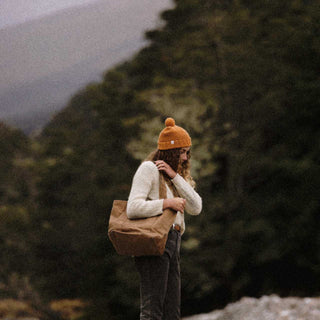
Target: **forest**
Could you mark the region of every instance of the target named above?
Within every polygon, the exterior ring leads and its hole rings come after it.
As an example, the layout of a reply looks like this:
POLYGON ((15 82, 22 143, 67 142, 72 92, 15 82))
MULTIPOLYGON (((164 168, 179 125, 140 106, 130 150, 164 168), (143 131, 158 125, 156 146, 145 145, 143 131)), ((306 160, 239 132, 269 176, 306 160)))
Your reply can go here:
POLYGON ((131 258, 117 255, 107 236, 108 221, 113 199, 127 199, 134 173, 140 163, 156 146, 157 139, 167 116, 174 117, 177 124, 187 129, 192 138, 192 173, 197 189, 203 200, 203 211, 198 217, 186 216, 186 231, 183 236, 181 254, 182 286, 182 312, 184 316, 213 310, 245 296, 257 297, 273 293, 283 296, 319 296, 320 270, 320 215, 320 129, 320 0, 175 0, 175 7, 162 13, 163 27, 145 32, 149 43, 131 59, 105 72, 100 82, 90 84, 75 94, 63 110, 54 116, 38 136, 30 137, 4 123, 0 125, 0 298, 10 297, 18 299, 39 296, 44 304, 55 299, 80 298, 90 302, 81 320, 136 320, 139 312, 139 289, 138 276, 131 258))

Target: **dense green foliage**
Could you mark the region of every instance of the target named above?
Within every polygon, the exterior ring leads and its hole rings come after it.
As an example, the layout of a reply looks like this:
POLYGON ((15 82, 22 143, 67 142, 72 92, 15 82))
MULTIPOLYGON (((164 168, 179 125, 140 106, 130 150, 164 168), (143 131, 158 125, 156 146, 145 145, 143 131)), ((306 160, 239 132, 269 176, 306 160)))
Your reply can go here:
POLYGON ((113 199, 127 198, 132 177, 141 159, 156 147, 157 137, 167 116, 173 116, 192 136, 192 172, 204 203, 203 213, 198 217, 187 216, 187 228, 182 245, 182 309, 184 314, 207 311, 245 295, 257 296, 273 293, 284 295, 319 295, 320 266, 319 245, 320 153, 319 144, 320 100, 318 68, 320 64, 320 1, 287 0, 229 1, 176 0, 176 8, 162 13, 165 24, 161 29, 146 32, 151 43, 131 60, 106 73, 101 83, 90 85, 72 99, 66 108, 53 119, 36 140, 29 141, 22 134, 1 126, 1 180, 0 185, 1 251, 10 258, 1 273, 1 281, 6 281, 7 270, 29 276, 45 297, 76 297, 93 298, 93 308, 88 311, 88 319, 136 319, 138 310, 138 279, 130 258, 117 256, 106 236, 108 216, 113 199), (28 255, 28 263, 21 258, 28 255))
POLYGON ((33 202, 35 189, 30 168, 32 161, 30 157, 31 147, 27 137, 21 132, 10 128, 0 122, 0 262, 0 284, 7 284, 9 280, 15 273, 22 274, 28 274, 30 271, 29 265, 32 260, 32 253, 30 244, 31 240, 31 215, 35 207, 33 202))

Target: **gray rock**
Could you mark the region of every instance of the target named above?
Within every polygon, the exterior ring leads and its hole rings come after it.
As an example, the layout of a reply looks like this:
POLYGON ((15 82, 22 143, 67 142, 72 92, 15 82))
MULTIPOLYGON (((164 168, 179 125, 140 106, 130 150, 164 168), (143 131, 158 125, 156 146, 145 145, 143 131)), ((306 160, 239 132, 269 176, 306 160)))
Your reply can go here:
POLYGON ((320 298, 297 298, 295 297, 281 298, 275 294, 270 296, 264 296, 259 299, 246 297, 243 298, 239 301, 228 305, 222 310, 216 310, 210 313, 191 316, 183 319, 184 320, 320 320, 320 298))

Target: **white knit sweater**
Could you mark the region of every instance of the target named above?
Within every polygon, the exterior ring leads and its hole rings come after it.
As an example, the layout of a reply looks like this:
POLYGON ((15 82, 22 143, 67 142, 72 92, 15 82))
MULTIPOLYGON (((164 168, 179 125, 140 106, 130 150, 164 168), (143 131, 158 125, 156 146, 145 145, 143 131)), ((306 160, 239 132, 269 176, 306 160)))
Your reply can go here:
MULTIPOLYGON (((162 214, 163 210, 163 199, 159 199, 159 171, 156 166, 152 161, 144 161, 139 167, 134 176, 127 206, 127 214, 129 219, 133 219, 150 217, 162 214)), ((199 215, 202 209, 202 200, 200 196, 184 178, 178 174, 170 181, 172 181, 180 196, 186 200, 185 211, 192 215, 199 215)), ((174 223, 181 227, 181 233, 183 233, 185 229, 184 214, 178 211, 174 223)), ((167 198, 174 198, 172 192, 168 186, 166 186, 167 192, 167 198)))

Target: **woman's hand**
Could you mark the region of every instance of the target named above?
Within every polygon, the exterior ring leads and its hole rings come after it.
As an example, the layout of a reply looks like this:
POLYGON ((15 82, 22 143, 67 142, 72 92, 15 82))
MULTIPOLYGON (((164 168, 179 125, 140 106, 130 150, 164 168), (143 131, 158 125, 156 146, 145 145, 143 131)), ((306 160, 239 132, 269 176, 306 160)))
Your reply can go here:
POLYGON ((166 173, 172 180, 176 175, 177 174, 171 167, 171 166, 164 161, 162 160, 157 160, 156 162, 155 160, 156 167, 157 165, 158 170, 166 172, 166 173))
POLYGON ((163 209, 170 208, 176 211, 180 211, 182 214, 184 211, 186 200, 182 198, 176 197, 174 198, 164 199, 163 204, 163 209))

